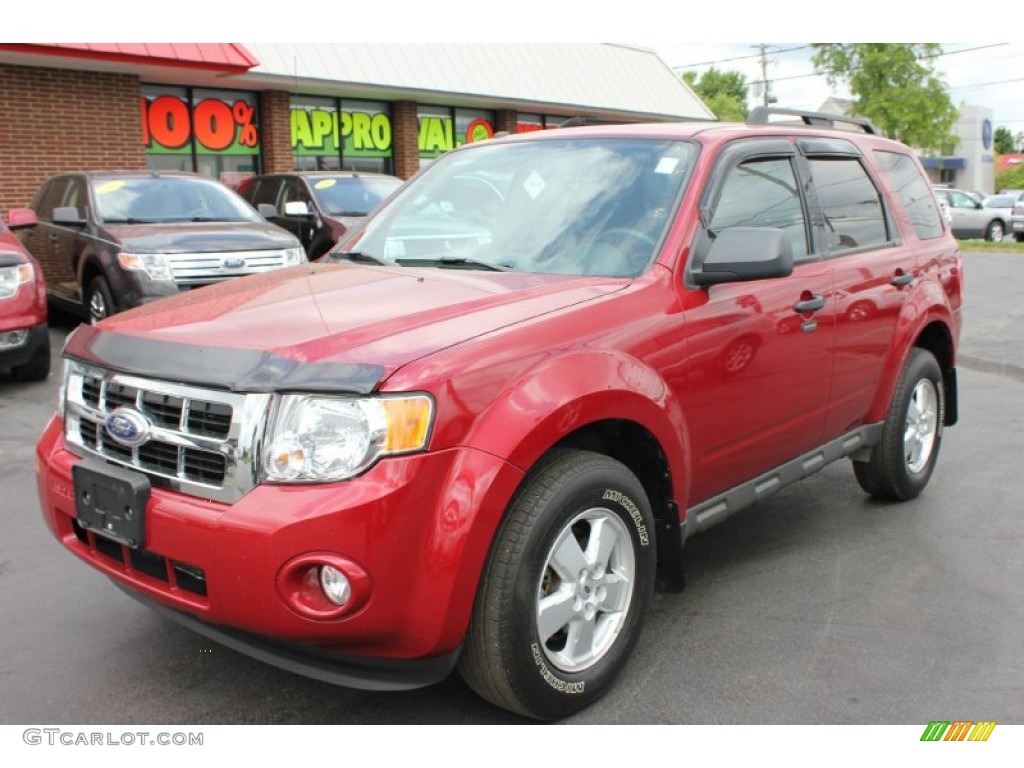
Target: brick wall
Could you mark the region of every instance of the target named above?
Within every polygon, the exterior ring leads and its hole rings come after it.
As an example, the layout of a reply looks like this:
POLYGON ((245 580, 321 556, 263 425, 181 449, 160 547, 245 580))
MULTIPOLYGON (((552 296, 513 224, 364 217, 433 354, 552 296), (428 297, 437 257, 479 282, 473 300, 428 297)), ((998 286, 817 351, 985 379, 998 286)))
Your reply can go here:
POLYGON ((131 169, 146 168, 139 103, 141 91, 138 77, 129 75, 24 67, 0 64, 0 214, 5 215, 11 207, 26 207, 41 183, 54 173, 75 170, 131 169))
POLYGON ((392 107, 392 136, 394 175, 403 179, 408 179, 418 171, 420 166, 418 132, 418 123, 417 104, 413 102, 393 102, 392 107))
POLYGON ((260 94, 261 139, 260 144, 263 160, 264 173, 290 172, 294 167, 291 147, 290 96, 289 92, 265 91, 260 94))

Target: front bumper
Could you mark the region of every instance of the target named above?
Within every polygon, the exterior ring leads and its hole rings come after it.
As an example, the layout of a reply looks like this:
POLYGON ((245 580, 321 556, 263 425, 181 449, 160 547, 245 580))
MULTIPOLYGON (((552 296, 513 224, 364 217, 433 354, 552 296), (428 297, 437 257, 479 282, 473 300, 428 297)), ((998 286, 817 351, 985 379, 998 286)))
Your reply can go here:
POLYGON ((77 525, 72 467, 81 460, 63 445, 61 419, 53 417, 37 444, 37 482, 44 518, 59 541, 74 554, 130 592, 175 611, 178 620, 241 651, 304 674, 356 686, 416 687, 450 672, 467 627, 480 573, 501 514, 522 478, 521 471, 489 454, 467 448, 388 458, 354 481, 317 485, 259 485, 230 506, 154 487, 145 511, 145 550, 133 550, 77 525), (295 558, 320 553, 340 556, 359 564, 369 577, 369 596, 357 611, 339 618, 319 619, 301 615, 281 592, 279 576, 295 558), (341 667, 325 677, 323 659, 335 659, 341 667), (313 666, 296 661, 313 659, 313 666))
POLYGON ((27 337, 23 343, 16 347, 4 349, 0 347, 0 368, 10 368, 24 365, 31 361, 38 350, 48 344, 48 325, 44 323, 30 328, 27 337))

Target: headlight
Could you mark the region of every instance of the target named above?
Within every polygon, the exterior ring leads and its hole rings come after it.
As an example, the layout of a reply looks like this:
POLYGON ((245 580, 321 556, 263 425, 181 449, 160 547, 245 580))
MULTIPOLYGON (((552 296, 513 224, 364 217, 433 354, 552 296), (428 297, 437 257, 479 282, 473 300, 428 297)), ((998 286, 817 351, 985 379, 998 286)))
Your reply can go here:
POLYGON ((17 292, 20 285, 30 282, 34 279, 34 269, 32 263, 24 263, 5 267, 0 267, 0 299, 5 299, 13 297, 17 292))
POLYGON ((145 272, 153 280, 170 281, 172 277, 170 268, 165 257, 161 254, 145 254, 119 253, 118 260, 123 269, 145 272))
POLYGON ((284 266, 288 267, 296 265, 306 261, 306 256, 304 250, 301 248, 292 248, 284 250, 284 266))
POLYGON ((361 398, 302 395, 285 395, 281 397, 265 443, 263 466, 264 479, 276 482, 321 482, 342 480, 355 476, 384 456, 425 450, 433 417, 433 401, 428 395, 417 394, 361 398))

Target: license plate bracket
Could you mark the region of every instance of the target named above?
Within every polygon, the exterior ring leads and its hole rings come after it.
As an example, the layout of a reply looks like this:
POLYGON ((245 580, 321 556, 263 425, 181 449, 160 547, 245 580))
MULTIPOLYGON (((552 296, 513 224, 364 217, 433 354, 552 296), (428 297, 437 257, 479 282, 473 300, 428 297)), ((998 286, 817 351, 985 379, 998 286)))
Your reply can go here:
POLYGON ((143 474, 108 464, 87 460, 76 464, 72 467, 76 512, 79 525, 97 534, 135 549, 145 547, 145 513, 151 490, 149 479, 143 474))

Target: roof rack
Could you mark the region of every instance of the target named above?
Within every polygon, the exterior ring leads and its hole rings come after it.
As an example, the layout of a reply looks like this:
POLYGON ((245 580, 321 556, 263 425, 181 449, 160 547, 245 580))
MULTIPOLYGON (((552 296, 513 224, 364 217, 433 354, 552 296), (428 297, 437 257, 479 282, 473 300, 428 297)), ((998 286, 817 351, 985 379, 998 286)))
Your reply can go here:
POLYGON ((763 106, 758 106, 750 112, 746 121, 747 125, 771 125, 769 118, 773 115, 782 115, 800 118, 804 125, 831 128, 835 128, 835 123, 847 123, 861 128, 865 134, 879 135, 879 131, 870 121, 864 118, 832 114, 763 106))

